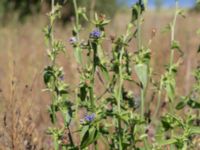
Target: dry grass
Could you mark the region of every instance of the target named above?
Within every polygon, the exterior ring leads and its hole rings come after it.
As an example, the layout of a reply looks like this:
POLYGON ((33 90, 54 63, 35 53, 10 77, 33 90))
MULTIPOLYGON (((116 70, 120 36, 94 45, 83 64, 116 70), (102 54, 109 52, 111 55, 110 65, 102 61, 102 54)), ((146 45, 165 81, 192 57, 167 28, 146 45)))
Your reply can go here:
MULTIPOLYGON (((48 64, 43 37, 42 29, 46 23, 44 16, 34 18, 23 25, 12 23, 4 27, 0 27, 0 109, 0 149, 5 150, 13 149, 18 150, 25 149, 29 150, 38 149, 50 149, 51 145, 45 131, 50 124, 47 111, 47 105, 49 104, 50 100, 47 93, 42 92, 43 87, 42 72, 43 68, 48 64)), ((186 19, 179 18, 176 33, 176 39, 181 42, 181 47, 185 54, 184 57, 184 61, 179 71, 177 79, 178 83, 178 92, 181 94, 186 94, 190 88, 193 80, 191 74, 192 70, 199 62, 196 53, 199 42, 200 44, 199 38, 196 34, 196 30, 200 27, 200 16, 196 14, 189 14, 186 19)), ((155 68, 156 72, 161 73, 164 71, 162 65, 166 64, 169 54, 169 34, 164 34, 160 32, 172 19, 172 12, 166 12, 156 13, 154 12, 148 12, 145 18, 145 23, 143 27, 143 32, 146 42, 150 39, 151 35, 152 29, 156 29, 157 33, 151 45, 153 59, 152 64, 155 68)), ((77 65, 74 60, 72 49, 68 44, 68 38, 71 36, 70 25, 63 27, 57 24, 56 32, 56 36, 66 42, 67 52, 65 56, 60 56, 59 62, 62 64, 66 73, 65 78, 66 82, 73 84, 73 83, 77 83, 78 79, 76 72, 77 65)), ((122 12, 116 16, 113 22, 109 25, 107 29, 110 34, 118 35, 125 30, 125 22, 128 22, 129 18, 126 12, 122 12)), ((111 46, 108 44, 109 40, 109 35, 105 42, 105 49, 110 50, 111 46)), ((135 51, 136 48, 134 40, 131 44, 131 51, 135 51)), ((87 31, 83 30, 83 37, 87 31)))

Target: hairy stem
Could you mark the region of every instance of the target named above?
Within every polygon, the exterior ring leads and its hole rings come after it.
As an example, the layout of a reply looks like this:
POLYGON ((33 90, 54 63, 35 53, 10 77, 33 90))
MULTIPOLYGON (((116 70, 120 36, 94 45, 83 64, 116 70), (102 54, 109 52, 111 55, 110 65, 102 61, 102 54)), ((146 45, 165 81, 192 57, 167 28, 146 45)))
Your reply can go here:
MULTIPOLYGON (((141 49, 141 31, 142 33, 141 28, 141 15, 138 16, 137 25, 137 31, 138 29, 137 33, 138 31, 137 36, 137 43, 138 51, 142 50, 141 49)), ((145 117, 144 116, 144 104, 145 94, 145 90, 142 86, 141 93, 141 116, 145 117)))
MULTIPOLYGON (((118 89, 119 87, 118 92, 118 96, 117 101, 118 111, 119 115, 121 111, 121 107, 122 93, 123 78, 122 73, 122 59, 124 51, 124 46, 121 50, 120 55, 120 60, 119 58, 120 63, 119 68, 119 83, 118 87, 119 85, 118 89)), ((122 148, 122 144, 121 129, 121 121, 122 120, 118 119, 119 134, 119 149, 122 150, 123 146, 122 148)))
MULTIPOLYGON (((53 32, 54 28, 54 23, 52 17, 50 17, 50 24, 51 30, 50 43, 50 48, 52 52, 53 50, 54 36, 53 32)), ((55 1, 53 0, 51 2, 51 13, 53 14, 54 13, 55 5, 55 1)), ((52 64, 54 67, 55 63, 55 59, 57 58, 53 57, 52 64)))
MULTIPOLYGON (((52 115, 53 119, 52 117, 53 123, 54 125, 56 121, 56 117, 55 104, 56 94, 54 91, 52 94, 52 115)), ((50 23, 51 29, 50 44, 51 51, 53 51, 53 47, 54 37, 53 30, 54 28, 53 23, 54 25, 52 17, 50 17, 50 23)), ((54 13, 55 1, 53 0, 51 2, 51 13, 53 14, 54 13)), ((52 61, 52 66, 55 66, 55 56, 52 61)))

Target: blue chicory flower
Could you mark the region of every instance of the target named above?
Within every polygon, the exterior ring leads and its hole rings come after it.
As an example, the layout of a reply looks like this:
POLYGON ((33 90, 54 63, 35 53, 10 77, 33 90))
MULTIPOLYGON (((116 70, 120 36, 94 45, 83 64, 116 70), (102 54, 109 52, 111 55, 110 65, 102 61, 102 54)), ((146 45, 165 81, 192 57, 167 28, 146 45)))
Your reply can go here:
POLYGON ((70 44, 75 44, 77 41, 76 37, 71 37, 69 40, 70 44))
POLYGON ((86 120, 84 121, 91 122, 95 119, 95 114, 94 113, 90 115, 86 115, 84 119, 86 120))
POLYGON ((100 38, 101 34, 101 31, 98 29, 93 30, 90 34, 90 37, 97 39, 100 38))
POLYGON ((59 77, 61 81, 62 80, 63 82, 64 78, 64 75, 63 75, 59 77))

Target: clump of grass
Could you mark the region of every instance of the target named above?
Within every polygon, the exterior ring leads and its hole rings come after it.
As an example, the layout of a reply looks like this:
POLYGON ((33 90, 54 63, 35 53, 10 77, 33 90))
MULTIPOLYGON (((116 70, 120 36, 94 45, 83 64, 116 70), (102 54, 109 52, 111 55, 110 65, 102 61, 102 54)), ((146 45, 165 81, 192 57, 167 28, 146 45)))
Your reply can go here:
POLYGON ((49 107, 49 113, 52 125, 48 130, 54 142, 54 149, 87 149, 91 148, 96 149, 101 149, 101 145, 109 149, 117 149, 121 150, 128 149, 161 149, 165 148, 176 149, 187 149, 193 147, 192 138, 200 133, 200 129, 198 123, 200 103, 199 100, 200 87, 199 82, 199 68, 195 71, 194 76, 196 80, 196 84, 189 95, 181 96, 176 91, 176 78, 178 68, 181 64, 182 56, 181 45, 175 39, 175 31, 177 17, 183 13, 178 7, 178 1, 176 1, 176 9, 173 21, 169 25, 167 29, 171 32, 170 59, 165 72, 161 77, 159 81, 155 80, 154 71, 150 64, 151 60, 151 51, 150 46, 152 39, 146 44, 143 42, 142 35, 143 14, 145 10, 146 3, 140 0, 132 6, 132 18, 127 24, 127 28, 125 33, 118 37, 112 37, 111 43, 113 48, 109 52, 104 49, 102 45, 107 36, 105 30, 106 26, 110 21, 103 15, 96 14, 92 21, 94 28, 88 35, 88 39, 82 40, 80 34, 82 27, 79 21, 82 18, 88 21, 86 14, 84 9, 77 6, 76 0, 73 1, 76 18, 72 32, 72 36, 69 41, 74 49, 74 55, 79 67, 78 73, 80 77, 79 85, 71 86, 65 83, 63 69, 57 63, 57 57, 61 52, 65 52, 64 44, 54 36, 54 24, 56 20, 60 15, 61 6, 55 4, 52 0, 52 11, 48 14, 49 18, 49 24, 44 30, 46 42, 48 46, 48 55, 50 62, 48 66, 44 69, 44 80, 46 87, 46 91, 50 92, 52 97, 52 101, 49 107), (129 43, 136 37, 137 50, 134 54, 128 51, 129 43), (157 94, 157 105, 155 110, 150 110, 149 101, 155 98, 157 94), (137 90, 140 91, 139 97, 136 98, 134 91, 127 88, 127 85, 136 85, 137 90), (185 107, 190 111, 184 115, 179 115, 179 112, 184 110, 185 107), (103 90, 96 89, 97 81, 102 84, 103 90), (177 61, 173 55, 178 52, 181 54, 177 61), (153 93, 151 97, 147 94, 153 89, 153 93), (164 98, 166 106, 160 104, 164 98), (137 81, 133 77, 134 73, 137 77, 137 81), (161 110, 165 107, 168 111, 161 110), (75 86, 75 90, 70 88, 75 86))
POLYGON ((1 95, 4 102, 3 105, 1 120, 2 120, 1 124, 0 133, 1 134, 0 141, 0 149, 6 149, 4 148, 16 150, 19 149, 28 149, 33 150, 38 149, 42 149, 41 139, 40 138, 38 133, 36 129, 36 125, 33 120, 32 116, 31 111, 32 106, 30 102, 30 98, 29 98, 32 94, 33 85, 30 86, 26 85, 23 88, 23 89, 22 93, 18 93, 19 84, 17 83, 19 82, 16 78, 16 64, 14 60, 13 59, 12 52, 9 51, 9 65, 8 69, 9 73, 9 80, 8 84, 9 90, 9 95, 7 96, 3 94, 5 94, 3 90, 1 91, 1 95))

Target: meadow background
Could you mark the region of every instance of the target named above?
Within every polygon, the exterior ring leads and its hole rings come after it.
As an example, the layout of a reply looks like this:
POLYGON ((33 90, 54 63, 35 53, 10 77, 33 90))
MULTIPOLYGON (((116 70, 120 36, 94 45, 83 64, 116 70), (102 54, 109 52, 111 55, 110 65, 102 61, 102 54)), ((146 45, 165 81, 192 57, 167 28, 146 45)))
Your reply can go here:
MULTIPOLYGON (((49 9, 48 2, 35 1, 35 3, 30 1, 28 5, 30 9, 23 12, 24 6, 17 6, 14 1, 7 5, 5 0, 1 0, 0 5, 0 84, 0 150, 5 150, 15 148, 15 150, 50 149, 52 146, 49 137, 45 132, 50 123, 47 110, 50 99, 48 94, 41 90, 44 89, 43 80, 43 69, 48 63, 48 59, 46 55, 46 49, 42 29, 48 22, 46 14, 49 9)), ((178 18, 175 39, 181 43, 181 49, 184 53, 184 60, 178 71, 177 81, 179 94, 186 95, 191 87, 193 82, 192 71, 196 66, 200 64, 200 59, 196 54, 200 41, 200 37, 195 33, 200 26, 200 18, 199 7, 195 7, 194 3, 185 4, 183 0, 180 5, 185 8, 185 18, 178 18)), ((152 64, 158 73, 163 73, 165 64, 169 61, 170 34, 162 32, 165 27, 173 18, 173 3, 154 3, 150 0, 150 8, 145 14, 145 21, 143 25, 143 34, 144 42, 148 42, 151 37, 152 31, 156 31, 156 35, 151 44, 152 54, 153 59, 152 64)), ((100 12, 102 11, 112 18, 112 22, 106 28, 108 38, 104 44, 105 49, 111 50, 111 45, 109 45, 110 35, 116 36, 125 31, 125 22, 130 21, 130 6, 135 1, 117 1, 112 0, 106 1, 108 8, 105 8, 105 3, 100 0, 93 4, 89 1, 80 5, 85 5, 89 10, 88 12, 96 11, 100 12)), ((69 43, 69 39, 71 36, 71 30, 73 19, 73 11, 66 4, 63 14, 63 20, 57 23, 55 29, 55 36, 65 42, 67 51, 64 56, 60 56, 59 63, 64 67, 65 73, 65 79, 67 83, 73 84, 78 82, 78 77, 75 73, 78 66, 74 59, 72 48, 69 43)), ((81 33, 83 37, 87 37, 86 33, 92 30, 92 26, 85 24, 84 29, 81 33)), ((131 43, 130 51, 136 51, 136 44, 134 40, 131 43)))

